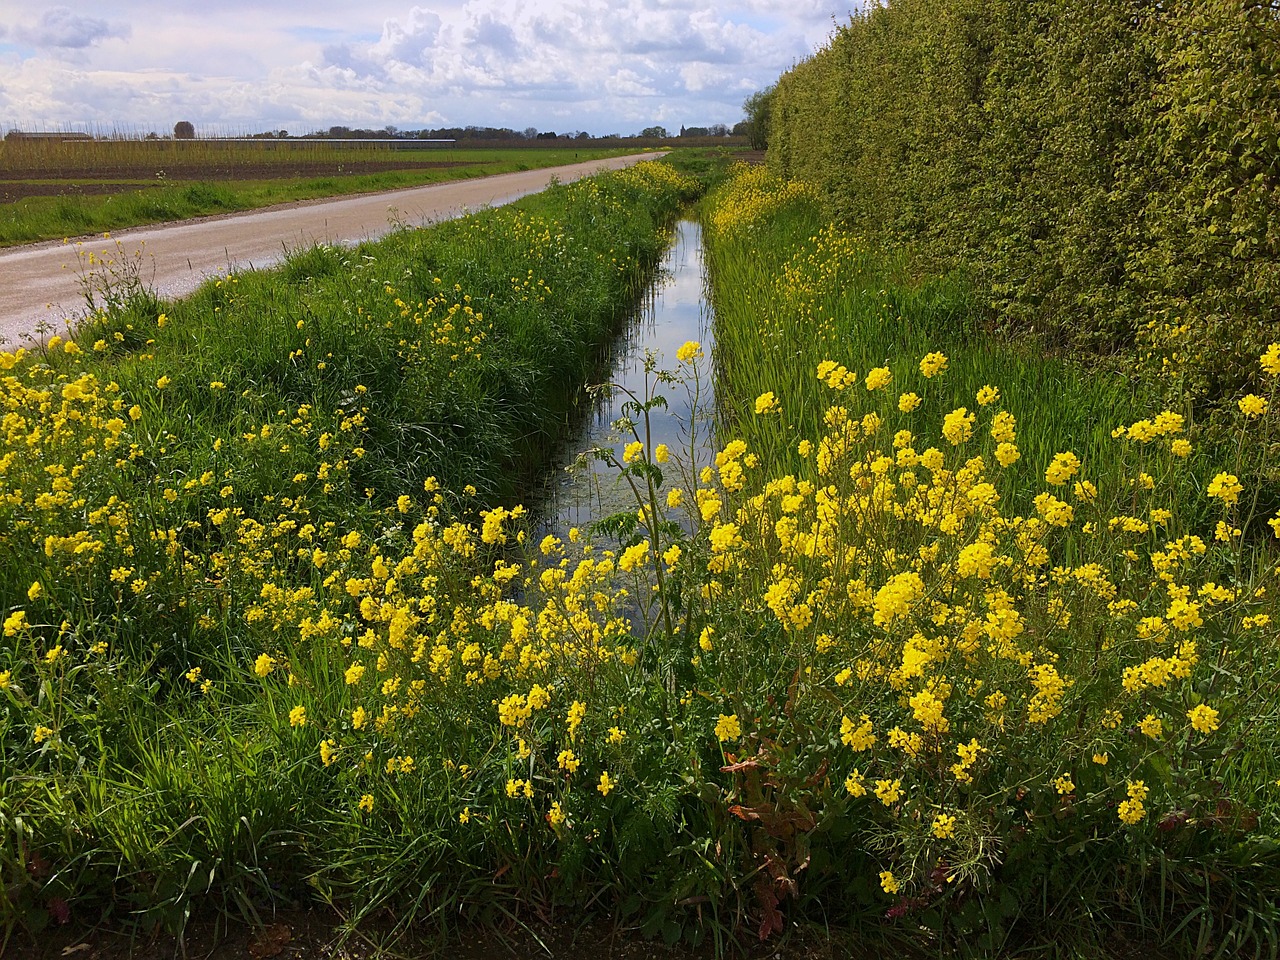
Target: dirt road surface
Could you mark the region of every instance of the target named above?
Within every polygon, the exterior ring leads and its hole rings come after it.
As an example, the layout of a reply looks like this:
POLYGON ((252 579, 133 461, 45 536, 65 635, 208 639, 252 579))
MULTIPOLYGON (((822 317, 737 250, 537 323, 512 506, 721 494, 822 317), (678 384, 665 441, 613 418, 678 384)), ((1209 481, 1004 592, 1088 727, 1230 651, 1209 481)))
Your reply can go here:
POLYGON ((190 292, 208 277, 229 271, 266 267, 281 260, 287 251, 322 243, 351 243, 384 235, 396 224, 417 225, 508 202, 546 188, 553 176, 565 183, 607 169, 619 169, 662 154, 648 153, 367 195, 295 203, 246 213, 126 230, 76 244, 46 243, 0 250, 0 344, 18 345, 42 334, 61 332, 85 311, 80 278, 89 253, 127 260, 141 250, 140 277, 163 298, 174 298, 190 292))

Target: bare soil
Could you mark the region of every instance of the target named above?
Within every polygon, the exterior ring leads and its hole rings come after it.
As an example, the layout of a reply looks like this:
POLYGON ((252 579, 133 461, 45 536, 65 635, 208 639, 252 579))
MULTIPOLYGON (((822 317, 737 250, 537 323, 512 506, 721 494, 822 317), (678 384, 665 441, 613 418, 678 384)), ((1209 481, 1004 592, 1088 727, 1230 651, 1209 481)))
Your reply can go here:
MULTIPOLYGON (((2 955, 8 960, 223 960, 428 960, 445 957, 458 960, 713 960, 714 945, 706 942, 697 948, 645 939, 636 931, 599 922, 585 924, 566 921, 525 924, 509 921, 489 927, 461 927, 448 930, 414 928, 405 935, 395 936, 391 919, 362 925, 358 934, 344 932, 340 918, 322 910, 291 910, 264 917, 262 927, 211 919, 192 919, 183 938, 105 924, 87 929, 74 922, 47 930, 35 937, 17 933, 2 955)), ((854 960, 875 955, 840 939, 797 928, 780 943, 760 944, 749 939, 736 950, 726 946, 726 955, 751 960, 854 960)))

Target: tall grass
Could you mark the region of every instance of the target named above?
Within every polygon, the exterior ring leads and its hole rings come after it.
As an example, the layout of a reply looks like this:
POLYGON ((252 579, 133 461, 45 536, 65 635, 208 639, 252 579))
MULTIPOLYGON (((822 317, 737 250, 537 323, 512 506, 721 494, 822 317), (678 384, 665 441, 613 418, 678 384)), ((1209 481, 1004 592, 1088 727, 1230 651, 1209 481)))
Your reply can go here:
MULTIPOLYGON (((759 495, 734 517, 752 559, 739 567, 794 645, 817 632, 818 654, 835 651, 834 685, 859 687, 842 732, 855 769, 845 787, 855 796, 902 773, 904 807, 861 832, 862 842, 910 871, 911 885, 890 865, 879 885, 899 900, 889 913, 968 932, 966 947, 982 953, 1041 938, 1094 952, 1116 926, 1193 952, 1275 954, 1280 942, 1274 899, 1278 886, 1276 756, 1265 734, 1280 710, 1273 688, 1277 658, 1274 599, 1280 519, 1259 510, 1258 487, 1236 491, 1251 449, 1275 442, 1279 346, 1260 359, 1271 393, 1236 412, 1233 446, 1202 445, 1180 412, 1160 409, 1159 390, 1137 379, 994 339, 976 324, 967 286, 959 277, 914 279, 896 256, 828 224, 808 188, 745 170, 708 200, 708 262, 716 314, 718 393, 722 429, 760 457, 759 495), (861 699, 879 685, 911 723, 897 728, 898 765, 884 772, 879 715, 861 699), (1235 732, 1212 745, 1199 738, 1219 721, 1188 725, 1217 696, 1230 700, 1235 732), (1006 714, 1013 677, 998 664, 1011 659, 1033 684, 1017 714, 1006 714), (981 789, 968 783, 968 763, 982 764, 999 783, 981 789), (823 618, 846 597, 864 616, 823 618), (962 895, 958 873, 991 880, 962 895), (1205 868, 1233 878, 1219 887, 1202 882, 1205 868), (967 818, 974 832, 958 843, 952 830, 967 818), (805 483, 819 501, 810 526, 805 483), (957 715, 984 719, 961 730, 957 715)), ((796 682, 823 660, 796 647, 796 682)), ((733 596, 728 606, 751 610, 750 601, 733 596)))
MULTIPOLYGON (((1100 473, 1103 455, 1031 464, 1035 436, 1060 409, 1053 396, 1012 425, 974 397, 971 421, 950 405, 966 343, 852 376, 845 354, 884 320, 937 324, 963 288, 912 289, 832 233, 816 240, 787 209, 805 198, 768 183, 737 181, 707 211, 724 387, 722 447, 711 463, 654 442, 643 426, 671 390, 699 390, 707 360, 693 341, 624 409, 622 456, 600 451, 636 490, 636 505, 606 525, 617 542, 590 542, 582 530, 529 543, 519 506, 491 501, 515 442, 475 445, 478 428, 544 414, 538 376, 573 376, 587 317, 637 269, 626 245, 635 211, 674 203, 681 179, 642 168, 560 192, 560 214, 476 221, 441 247, 415 233, 348 255, 321 249, 295 259, 273 285, 229 277, 162 322, 144 305, 38 357, 0 354, 6 407, 0 516, 5 638, 0 650, 0 908, 7 923, 34 925, 64 904, 81 916, 115 908, 180 931, 192 910, 209 905, 253 918, 283 901, 334 903, 346 917, 393 916, 399 924, 604 913, 653 937, 709 944, 718 953, 782 935, 791 920, 820 917, 867 937, 963 956, 1070 941, 1097 949, 1118 926, 1218 955, 1274 949, 1277 799, 1274 557, 1233 531, 1263 525, 1227 479, 1214 477, 1206 520, 1193 480, 1205 451, 1175 452, 1185 432, 1167 417, 1114 439, 1116 474, 1100 473), (809 301, 843 276, 878 307, 813 313, 809 301), (726 278, 738 252, 780 267, 726 278), (836 279, 802 283, 797 264, 836 279), (877 281, 858 285, 850 261, 877 281)), ((1276 425, 1264 416, 1242 423, 1241 437, 1266 440, 1276 425)), ((970 371, 1020 376, 1016 357, 970 371)))
MULTIPOLYGON (((277 632, 329 635, 333 615, 301 608, 335 584, 327 554, 371 558, 423 522, 422 534, 452 510, 499 499, 552 448, 567 403, 663 249, 666 224, 695 187, 664 167, 642 167, 557 189, 522 204, 348 250, 320 247, 296 254, 277 272, 224 276, 182 303, 161 304, 141 289, 124 290, 67 342, 56 336, 38 353, 2 353, 4 404, 1 606, 5 627, 0 653, 0 859, 3 925, 37 929, 66 902, 81 920, 116 907, 180 930, 194 903, 215 903, 251 918, 276 902, 382 875, 376 863, 404 854, 401 829, 368 831, 339 781, 308 778, 320 710, 332 715, 350 699, 341 659, 315 646, 277 697, 240 663, 259 660, 262 625, 278 657, 277 632), (311 727, 290 719, 293 693, 306 688, 311 727), (328 850, 323 869, 305 849, 328 850)), ((379 815, 415 831, 431 819, 413 811, 439 802, 438 765, 399 801, 379 795, 379 815)), ((415 861, 359 902, 379 903, 419 888, 415 861)), ((469 596, 473 574, 457 574, 449 587, 469 596)))

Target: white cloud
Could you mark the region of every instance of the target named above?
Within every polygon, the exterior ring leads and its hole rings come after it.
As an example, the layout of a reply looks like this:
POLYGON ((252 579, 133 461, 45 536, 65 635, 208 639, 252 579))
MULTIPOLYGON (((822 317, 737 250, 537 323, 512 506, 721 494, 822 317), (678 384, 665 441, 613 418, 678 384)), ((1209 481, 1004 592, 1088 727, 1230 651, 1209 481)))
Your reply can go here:
POLYGON ((33 55, 9 52, 0 57, 0 120, 136 125, 168 130, 176 119, 191 119, 203 132, 218 124, 241 132, 286 127, 296 132, 333 125, 414 127, 471 124, 627 133, 656 122, 672 127, 737 121, 745 95, 766 85, 823 41, 834 18, 848 13, 828 0, 793 0, 784 7, 773 0, 529 0, 519 5, 497 0, 368 0, 353 5, 345 0, 224 0, 208 13, 162 0, 115 0, 111 21, 74 15, 62 6, 8 29, 11 40, 37 48, 33 55))
POLYGON ((113 23, 106 20, 79 15, 68 8, 57 6, 46 10, 35 23, 26 25, 21 24, 14 27, 14 38, 21 42, 44 48, 85 49, 107 38, 123 38, 129 36, 131 27, 126 23, 113 23))

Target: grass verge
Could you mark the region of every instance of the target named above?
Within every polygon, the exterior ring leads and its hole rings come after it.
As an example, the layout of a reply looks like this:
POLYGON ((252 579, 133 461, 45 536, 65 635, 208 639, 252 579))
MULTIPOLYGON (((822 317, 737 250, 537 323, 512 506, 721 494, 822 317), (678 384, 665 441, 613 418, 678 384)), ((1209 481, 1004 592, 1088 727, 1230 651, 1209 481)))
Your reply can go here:
MULTIPOLYGON (((433 161, 443 156, 459 165, 416 169, 409 158, 402 169, 368 173, 343 173, 340 158, 333 163, 333 174, 291 179, 240 180, 216 178, 175 184, 139 183, 102 195, 66 195, 51 197, 30 197, 0 206, 0 247, 105 232, 139 225, 250 210, 281 203, 361 193, 369 193, 607 158, 636 152, 632 150, 456 150, 429 155, 433 161)), ((92 184, 92 178, 75 181, 92 184)))
MULTIPOLYGON (((181 303, 160 304, 135 283, 115 292, 70 342, 54 337, 39 352, 0 353, 5 430, 0 455, 3 637, 0 656, 0 923, 32 931, 69 914, 84 921, 114 910, 179 931, 196 905, 214 905, 252 920, 278 900, 346 898, 348 888, 367 906, 415 898, 433 908, 447 889, 430 881, 439 869, 448 885, 488 883, 456 867, 469 853, 426 824, 425 807, 440 803, 438 774, 457 776, 477 732, 446 723, 458 762, 445 767, 415 747, 398 748, 389 794, 353 780, 334 794, 332 737, 320 738, 319 712, 347 702, 357 674, 331 655, 368 646, 373 635, 306 605, 337 587, 369 612, 398 593, 364 594, 335 571, 356 556, 387 573, 385 554, 426 604, 490 594, 474 564, 496 539, 442 518, 499 499, 551 449, 573 395, 662 252, 666 224, 697 187, 662 164, 645 165, 554 189, 516 205, 348 250, 320 247, 296 254, 279 270, 222 277, 181 303), (285 669, 277 627, 311 647, 296 669, 285 669), (411 554, 425 536, 447 551, 451 573, 411 554), (280 691, 308 692, 308 707, 259 694, 282 683, 280 691), (320 780, 300 779, 324 742, 320 780)), ((448 625, 415 601, 396 602, 395 649, 425 665, 426 641, 448 625)), ((465 702, 486 708, 495 655, 474 664, 468 653, 465 702)), ((406 712, 395 740, 428 719, 422 682, 402 674, 406 712)), ((399 709, 342 721, 391 737, 399 709)), ((452 797, 439 811, 458 824, 452 797)))
MULTIPOLYGON (((727 607, 746 611, 729 632, 742 673, 720 678, 723 689, 749 690, 754 666, 738 640, 774 618, 778 715, 758 724, 752 754, 774 779, 768 806, 808 820, 843 792, 849 814, 830 827, 845 840, 844 890, 883 898, 887 927, 918 943, 924 928, 961 953, 1002 953, 1018 947, 1095 955, 1135 936, 1186 955, 1274 955, 1280 942, 1277 763, 1267 732, 1277 718, 1276 576, 1280 519, 1261 510, 1258 486, 1239 483, 1257 449, 1274 442, 1279 345, 1262 356, 1259 372, 1271 391, 1237 410, 1229 444, 1202 444, 1181 412, 1160 408, 1157 385, 989 337, 975 322, 967 285, 955 278, 912 279, 902 261, 830 224, 806 187, 745 171, 707 200, 708 261, 716 313, 717 387, 722 434, 745 441, 720 457, 721 486, 744 485, 736 515, 713 503, 711 542, 725 544, 727 607)), ((798 843, 765 826, 775 856, 798 843)), ((817 854, 809 845, 807 884, 815 885, 817 854)))
MULTIPOLYGON (((976 381, 1033 375, 1037 357, 966 358, 971 338, 941 341, 962 311, 963 287, 915 285, 814 220, 804 195, 749 176, 722 189, 708 212, 724 445, 710 464, 650 441, 643 424, 671 390, 698 389, 709 371, 694 342, 625 409, 632 438, 614 464, 636 491, 636 507, 605 523, 618 543, 526 539, 519 510, 478 497, 485 452, 464 459, 468 430, 436 456, 421 426, 467 424, 471 404, 502 419, 503 407, 471 382, 529 372, 516 341, 558 358, 567 349, 530 318, 499 334, 500 302, 523 318, 601 289, 551 269, 626 275, 625 224, 608 217, 646 171, 567 188, 587 249, 558 244, 559 224, 515 214, 488 242, 387 262, 366 248, 345 265, 321 250, 251 299, 234 277, 204 291, 198 316, 111 322, 38 358, 7 356, 4 454, 5 641, 0 840, 4 918, 13 926, 113 908, 178 931, 199 904, 255 920, 281 902, 332 904, 353 920, 389 915, 395 928, 538 916, 607 914, 645 935, 726 952, 783 936, 790 920, 824 918, 870 943, 961 955, 1106 948, 1111 930, 1203 955, 1265 952, 1276 940, 1276 757, 1275 558, 1249 537, 1269 530, 1224 469, 1199 490, 1200 449, 1180 456, 1183 425, 1133 392, 1116 455, 1056 448, 1092 435, 1088 417, 1056 427, 1057 399, 1009 416, 1015 385, 976 381), (932 334, 925 357, 885 363, 878 345, 866 376, 848 366, 863 340, 920 326, 932 334), (237 360, 198 365, 239 324, 237 360), (454 404, 438 421, 420 417, 416 392, 454 404), (291 284, 302 288, 297 307, 275 314, 291 284), (483 308, 468 282, 490 276, 483 308)), ((1071 402, 1106 404, 1111 387, 1078 384, 1071 402)), ((1242 424, 1243 437, 1274 426, 1263 416, 1242 424)))

